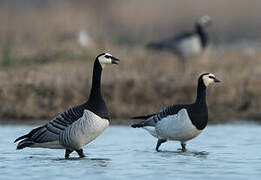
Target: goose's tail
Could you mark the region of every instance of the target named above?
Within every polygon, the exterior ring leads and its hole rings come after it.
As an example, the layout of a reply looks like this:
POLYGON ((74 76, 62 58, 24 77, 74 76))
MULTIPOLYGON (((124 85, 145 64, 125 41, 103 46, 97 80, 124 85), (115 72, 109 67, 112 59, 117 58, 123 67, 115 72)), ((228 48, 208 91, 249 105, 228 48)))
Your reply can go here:
POLYGON ((143 121, 139 123, 135 123, 131 125, 131 127, 136 128, 140 128, 145 126, 145 123, 143 121))
POLYGON ((150 115, 145 115, 139 116, 131 117, 131 119, 147 119, 157 114, 148 114, 150 115))
POLYGON ((140 128, 146 126, 154 126, 154 124, 151 120, 150 118, 156 114, 149 114, 151 115, 138 116, 130 118, 133 119, 143 119, 143 121, 140 121, 142 122, 132 124, 131 127, 136 128, 140 128))
POLYGON ((34 144, 34 142, 30 140, 30 136, 31 137, 37 132, 44 127, 41 127, 43 126, 36 128, 31 131, 27 134, 17 138, 18 139, 15 139, 14 143, 18 142, 19 140, 20 142, 18 144, 16 149, 19 150, 24 148, 29 147, 33 144, 34 144))
POLYGON ((29 139, 25 139, 21 141, 18 143, 18 144, 16 149, 19 150, 23 149, 24 148, 29 147, 34 144, 33 142, 28 140, 29 139))

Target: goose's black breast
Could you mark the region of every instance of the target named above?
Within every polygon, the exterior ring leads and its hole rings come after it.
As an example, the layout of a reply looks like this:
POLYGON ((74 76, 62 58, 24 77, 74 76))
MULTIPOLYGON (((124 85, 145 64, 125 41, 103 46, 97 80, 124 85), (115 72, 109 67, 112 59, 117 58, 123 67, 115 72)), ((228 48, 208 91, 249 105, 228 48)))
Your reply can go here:
POLYGON ((86 104, 86 109, 87 109, 99 116, 99 117, 104 118, 110 120, 111 118, 110 113, 104 101, 102 100, 100 100, 95 102, 93 101, 88 101, 86 104))
POLYGON ((206 126, 208 122, 208 112, 207 107, 201 107, 196 105, 192 105, 186 108, 189 116, 191 120, 193 125, 199 130, 203 130, 206 126))

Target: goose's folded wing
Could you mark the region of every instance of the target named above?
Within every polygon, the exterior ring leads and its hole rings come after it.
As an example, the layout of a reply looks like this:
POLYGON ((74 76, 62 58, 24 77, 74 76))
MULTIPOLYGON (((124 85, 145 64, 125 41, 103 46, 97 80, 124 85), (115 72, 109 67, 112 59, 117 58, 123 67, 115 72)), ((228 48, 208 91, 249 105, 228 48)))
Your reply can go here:
POLYGON ((185 32, 183 33, 182 33, 178 35, 174 36, 171 38, 169 40, 174 43, 179 43, 184 40, 192 37, 193 35, 193 33, 191 32, 185 32))
POLYGON ((63 131, 74 122, 78 120, 78 119, 82 117, 84 108, 80 106, 76 106, 76 107, 71 108, 56 117, 51 121, 48 123, 44 125, 34 129, 27 134, 16 139, 15 142, 24 139, 33 143, 41 143, 55 141, 59 139, 59 134, 63 131))
POLYGON ((153 49, 163 50, 164 49, 175 50, 177 46, 179 46, 180 43, 185 39, 186 39, 190 38, 193 34, 194 33, 186 32, 181 34, 180 34, 172 36, 173 37, 169 37, 160 41, 148 43, 147 46, 148 48, 153 49))
POLYGON ((182 108, 186 108, 188 106, 186 105, 182 105, 179 104, 175 105, 169 106, 163 109, 157 114, 152 117, 155 122, 157 122, 166 117, 169 116, 177 114, 182 108))
POLYGON ((155 126, 157 122, 166 117, 172 115, 177 114, 181 109, 186 107, 186 105, 173 105, 168 107, 167 107, 161 110, 159 113, 151 115, 145 116, 138 116, 133 118, 136 119, 141 119, 141 118, 146 119, 138 123, 135 123, 131 125, 133 128, 137 128, 147 126, 155 126), (147 119, 144 118, 148 117, 147 118, 147 119))

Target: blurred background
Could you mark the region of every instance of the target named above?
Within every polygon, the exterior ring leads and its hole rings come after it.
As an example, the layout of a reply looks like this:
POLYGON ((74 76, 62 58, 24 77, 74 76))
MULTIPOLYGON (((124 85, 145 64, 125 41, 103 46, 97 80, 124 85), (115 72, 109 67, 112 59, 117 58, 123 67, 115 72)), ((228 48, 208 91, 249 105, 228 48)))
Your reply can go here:
POLYGON ((261 121, 261 33, 260 12, 261 0, 211 1, 204 0, 190 1, 166 0, 162 1, 152 0, 134 0, 130 1, 114 0, 87 1, 51 0, 1 0, 0 5, 0 115, 2 122, 13 122, 17 123, 40 120, 48 120, 72 106, 83 103, 88 97, 91 83, 92 67, 94 59, 99 53, 108 52, 121 59, 120 66, 107 68, 103 73, 102 89, 104 97, 114 119, 111 123, 120 124, 130 124, 129 117, 142 114, 148 114, 159 110, 165 106, 178 103, 190 103, 194 101, 196 94, 197 79, 200 74, 206 72, 214 73, 223 83, 208 87, 207 98, 209 109, 210 122, 219 123, 238 120, 261 121), (187 31, 193 31, 196 19, 204 15, 209 15, 212 20, 212 25, 206 29, 209 39, 209 44, 203 53, 186 61, 186 71, 182 70, 181 64, 177 55, 168 51, 154 51, 146 48, 147 43, 163 39, 187 31))

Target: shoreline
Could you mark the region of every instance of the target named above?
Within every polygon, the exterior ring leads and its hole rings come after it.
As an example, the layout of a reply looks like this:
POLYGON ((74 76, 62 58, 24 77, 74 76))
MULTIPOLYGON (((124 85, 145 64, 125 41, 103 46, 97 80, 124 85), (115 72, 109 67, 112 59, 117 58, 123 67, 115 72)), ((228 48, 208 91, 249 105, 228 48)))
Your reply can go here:
MULTIPOLYGON (((47 123, 51 121, 51 119, 49 120, 31 119, 21 119, 17 120, 13 119, 3 119, 1 120, 0 121, 0 125, 13 125, 17 126, 26 125, 35 126, 47 123)), ((261 125, 261 123, 259 120, 247 119, 238 119, 230 118, 232 119, 222 122, 209 121, 208 124, 209 125, 215 125, 232 124, 252 124, 261 125)), ((116 118, 118 119, 113 119, 110 121, 110 125, 115 126, 130 126, 132 123, 137 122, 139 121, 135 120, 131 120, 130 118, 128 122, 128 119, 116 118)))

